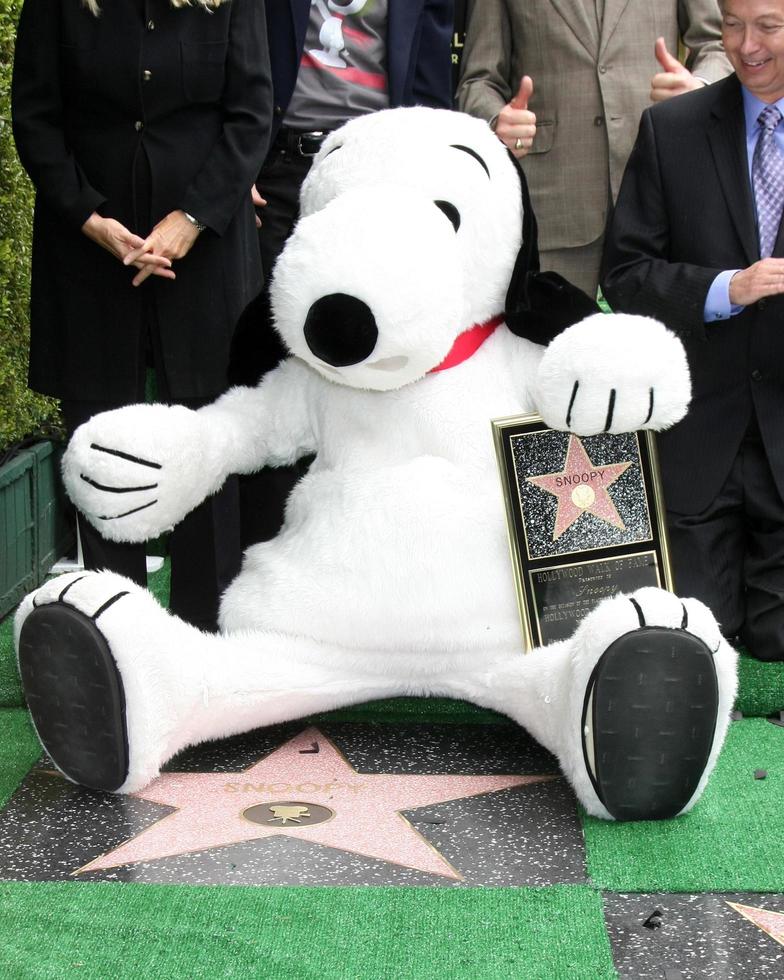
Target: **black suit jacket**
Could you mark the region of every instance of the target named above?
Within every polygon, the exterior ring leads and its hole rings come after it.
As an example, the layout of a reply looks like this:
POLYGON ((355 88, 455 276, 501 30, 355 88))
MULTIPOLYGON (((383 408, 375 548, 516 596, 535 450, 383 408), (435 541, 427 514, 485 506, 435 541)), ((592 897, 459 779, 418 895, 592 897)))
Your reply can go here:
POLYGON ((36 187, 32 271, 30 384, 39 391, 71 400, 138 399, 146 325, 151 322, 142 305, 154 305, 163 359, 173 398, 211 397, 222 391, 232 331, 239 313, 261 287, 261 269, 250 189, 266 151, 270 132, 272 101, 263 0, 232 0, 209 12, 199 7, 173 8, 168 0, 102 0, 100 17, 93 16, 78 0, 25 0, 18 31, 12 91, 14 131, 20 156, 36 187), (176 281, 149 278, 138 290, 131 286, 132 272, 90 240, 79 229, 93 210, 118 220, 143 237, 166 214, 180 207, 209 226, 183 260, 175 263, 176 281), (139 166, 145 155, 150 167, 139 166), (148 169, 150 179, 138 179, 148 169))
MULTIPOLYGON (((454 0, 390 0, 386 43, 390 107, 419 104, 447 108, 452 106, 451 64, 450 49, 454 18, 454 0)), ((305 42, 311 4, 310 0, 277 0, 268 6, 267 18, 275 107, 275 130, 282 121, 294 90, 305 42)))
MULTIPOLYGON (((607 234, 602 281, 603 290, 613 310, 657 317, 681 336, 687 351, 694 391, 688 417, 658 438, 667 508, 682 514, 698 513, 716 496, 726 477, 755 410, 779 493, 784 494, 784 297, 762 300, 731 319, 704 324, 703 311, 709 287, 719 271, 748 266, 760 258, 754 206, 748 173, 742 91, 735 75, 707 87, 645 110, 607 234)), ((784 238, 780 232, 774 255, 784 257, 784 238)))

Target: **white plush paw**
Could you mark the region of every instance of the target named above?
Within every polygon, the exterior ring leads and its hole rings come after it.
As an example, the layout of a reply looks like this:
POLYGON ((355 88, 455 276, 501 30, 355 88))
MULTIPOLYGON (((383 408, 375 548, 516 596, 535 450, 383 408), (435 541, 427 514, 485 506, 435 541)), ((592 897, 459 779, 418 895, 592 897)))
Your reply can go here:
POLYGON ((552 341, 543 355, 536 381, 536 405, 548 426, 584 435, 625 432, 648 428, 658 430, 671 426, 685 415, 690 398, 690 378, 685 352, 679 339, 655 319, 622 314, 596 314, 570 327, 552 341))
POLYGON ((210 494, 217 490, 225 479, 219 438, 208 421, 197 413, 181 406, 135 405, 96 415, 76 430, 63 457, 63 477, 68 494, 79 509, 104 537, 115 541, 142 542, 170 529, 210 494))

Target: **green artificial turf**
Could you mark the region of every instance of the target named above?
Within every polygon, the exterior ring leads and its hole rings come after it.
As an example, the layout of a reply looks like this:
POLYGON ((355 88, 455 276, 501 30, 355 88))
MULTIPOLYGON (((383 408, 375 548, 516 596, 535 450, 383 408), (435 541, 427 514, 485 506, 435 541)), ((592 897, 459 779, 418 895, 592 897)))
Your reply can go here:
POLYGON ((31 767, 40 755, 42 750, 31 724, 28 712, 22 708, 0 709, 0 807, 5 805, 31 767))
POLYGON ((0 885, 0 976, 39 980, 77 976, 81 980, 185 978, 264 978, 308 980, 450 980, 515 977, 531 980, 598 980, 615 976, 598 893, 584 886, 510 889, 389 888, 195 887, 78 883, 4 883, 0 885))
POLYGON ((737 710, 750 717, 766 717, 784 710, 784 662, 762 662, 743 653, 739 661, 739 692, 736 703, 737 710))
POLYGON ((13 615, 9 615, 0 622, 0 708, 19 707, 23 705, 24 701, 17 666, 16 657, 13 644, 13 615))
POLYGON ((732 723, 722 754, 702 798, 691 812, 674 820, 620 824, 583 817, 588 871, 593 882, 600 888, 621 892, 784 891, 784 729, 762 719, 745 719, 732 723), (766 770, 766 779, 755 779, 756 770, 766 770))

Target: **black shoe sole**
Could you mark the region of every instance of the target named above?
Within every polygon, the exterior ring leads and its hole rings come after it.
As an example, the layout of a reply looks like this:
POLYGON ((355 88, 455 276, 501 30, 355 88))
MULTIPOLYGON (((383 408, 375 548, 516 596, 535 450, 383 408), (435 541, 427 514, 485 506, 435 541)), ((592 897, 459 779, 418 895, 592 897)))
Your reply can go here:
POLYGON ((646 627, 626 634, 611 644, 597 663, 586 691, 582 720, 585 763, 597 795, 612 816, 618 820, 657 820, 675 816, 692 798, 707 763, 713 742, 719 702, 718 682, 712 653, 703 641, 688 632, 660 627, 646 627))
POLYGON ((70 606, 58 602, 34 609, 23 624, 19 644, 19 666, 26 698, 36 729, 45 749, 59 769, 71 779, 89 788, 105 791, 116 791, 128 777, 129 759, 124 690, 121 678, 107 642, 93 619, 70 606))

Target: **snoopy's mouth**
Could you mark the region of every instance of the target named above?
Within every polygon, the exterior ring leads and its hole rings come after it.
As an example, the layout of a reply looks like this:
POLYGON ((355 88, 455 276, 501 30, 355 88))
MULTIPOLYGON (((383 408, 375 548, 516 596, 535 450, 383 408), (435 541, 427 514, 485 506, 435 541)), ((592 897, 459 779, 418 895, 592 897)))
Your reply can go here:
MULTIPOLYGON (((376 361, 361 363, 357 365, 351 365, 351 367, 365 367, 380 371, 392 372, 404 369, 409 363, 409 358, 403 355, 398 355, 377 359, 376 361)), ((334 375, 339 375, 343 374, 343 370, 320 361, 320 370, 328 372, 334 375)))
POLYGON ((385 371, 390 372, 400 370, 406 367, 409 362, 409 358, 402 355, 398 355, 378 359, 372 362, 368 362, 366 366, 375 370, 385 371))

